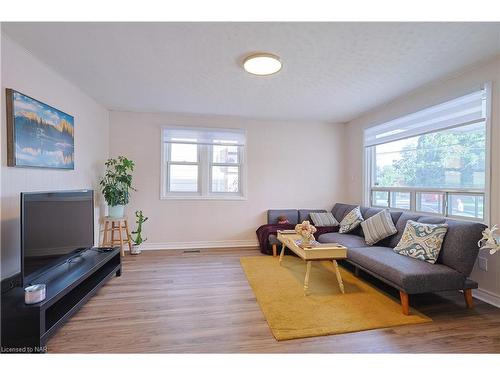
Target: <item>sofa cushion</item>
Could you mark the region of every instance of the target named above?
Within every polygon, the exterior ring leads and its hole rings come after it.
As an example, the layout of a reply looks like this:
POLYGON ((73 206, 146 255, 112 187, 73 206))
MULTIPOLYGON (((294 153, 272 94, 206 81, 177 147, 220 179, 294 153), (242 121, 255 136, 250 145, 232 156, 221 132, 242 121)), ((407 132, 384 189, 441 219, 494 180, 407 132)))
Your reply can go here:
POLYGON ((310 215, 312 221, 315 226, 338 226, 339 224, 331 212, 320 213, 312 212, 310 215))
POLYGON ((267 211, 267 223, 270 224, 277 224, 278 220, 278 217, 283 215, 286 216, 290 224, 297 224, 298 222, 298 210, 294 209, 271 209, 267 211))
POLYGON ((336 203, 332 209, 332 213, 339 223, 340 223, 345 216, 353 209, 359 206, 355 205, 340 203, 336 203))
POLYGON ((430 224, 417 222, 409 219, 406 224, 402 238, 394 249, 394 251, 402 255, 425 261, 434 264, 438 258, 439 253, 441 250, 442 244, 448 228, 448 224, 430 224))
POLYGON ((358 265, 369 270, 384 279, 388 280, 408 293, 420 293, 462 289, 466 279, 464 275, 445 265, 441 264, 433 264, 397 254, 391 248, 378 246, 348 248, 348 259, 358 265))
POLYGON ((418 220, 421 216, 421 215, 405 212, 399 216, 399 217, 395 224, 396 228, 399 231, 394 235, 393 235, 387 243, 384 243, 384 247, 385 246, 393 248, 398 244, 403 234, 407 221, 410 220, 418 221, 418 220))
POLYGON ((483 224, 467 221, 463 221, 431 216, 422 216, 416 221, 424 223, 437 224, 446 223, 448 226, 447 234, 443 242, 442 247, 437 262, 444 264, 460 272, 466 276, 469 276, 472 270, 479 251, 477 244, 482 235, 482 231, 487 227, 483 224))
POLYGON ((352 247, 356 247, 369 246, 365 242, 363 238, 359 236, 351 234, 343 234, 336 232, 332 233, 328 233, 320 235, 317 240, 321 243, 338 243, 347 247, 348 248, 352 247))
MULTIPOLYGON (((332 213, 339 223, 349 212, 357 206, 357 205, 346 204, 342 203, 336 203, 332 209, 332 213)), ((361 213, 363 218, 366 219, 378 213, 384 209, 380 208, 364 207, 360 207, 361 213)), ((395 224, 396 224, 403 212, 397 211, 391 211, 391 216, 395 224)), ((356 234, 364 237, 363 232, 361 226, 358 227, 349 233, 356 234)), ((389 237, 382 242, 385 246, 389 246, 388 241, 393 237, 389 237)), ((399 240, 397 240, 391 247, 395 246, 399 240)), ((401 235, 404 228, 404 224, 401 229, 401 235)))
POLYGON ((477 243, 480 239, 482 235, 482 231, 487 227, 484 224, 447 219, 448 231, 442 246, 437 263, 441 263, 454 269, 466 276, 469 276, 474 266, 479 250, 477 243))
POLYGON ((364 235, 365 241, 368 245, 372 245, 391 235, 395 234, 397 230, 394 225, 392 218, 388 210, 383 210, 378 213, 368 218, 360 224, 362 228, 364 235))
POLYGON ((301 223, 304 221, 311 221, 310 213, 326 213, 327 211, 323 209, 299 209, 298 211, 299 219, 298 217, 298 222, 301 223))
POLYGON ((342 220, 339 225, 340 226, 339 231, 339 233, 347 233, 353 230, 358 227, 363 220, 359 206, 357 206, 348 213, 342 220))

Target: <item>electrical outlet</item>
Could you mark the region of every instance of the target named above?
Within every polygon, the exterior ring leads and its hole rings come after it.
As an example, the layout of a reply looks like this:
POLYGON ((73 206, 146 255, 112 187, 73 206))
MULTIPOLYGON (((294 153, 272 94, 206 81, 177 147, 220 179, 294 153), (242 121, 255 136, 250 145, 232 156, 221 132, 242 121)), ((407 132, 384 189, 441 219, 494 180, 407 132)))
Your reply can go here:
POLYGON ((478 257, 478 265, 479 269, 484 270, 482 271, 487 271, 487 267, 488 259, 484 257, 478 257))

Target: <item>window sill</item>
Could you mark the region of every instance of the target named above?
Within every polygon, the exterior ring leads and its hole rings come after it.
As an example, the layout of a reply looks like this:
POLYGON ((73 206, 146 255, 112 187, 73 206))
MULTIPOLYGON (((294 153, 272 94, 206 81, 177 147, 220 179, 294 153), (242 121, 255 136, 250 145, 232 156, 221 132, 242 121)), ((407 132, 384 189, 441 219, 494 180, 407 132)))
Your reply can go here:
POLYGON ((245 201, 248 199, 244 196, 162 196, 161 195, 160 200, 206 200, 211 201, 209 200, 216 201, 245 201))
POLYGON ((485 219, 471 217, 457 216, 452 215, 446 216, 442 214, 434 213, 423 211, 417 211, 406 209, 391 207, 386 207, 371 205, 370 208, 384 209, 388 209, 389 211, 402 212, 416 215, 436 217, 445 219, 449 219, 459 221, 471 222, 484 224, 489 226, 485 219))

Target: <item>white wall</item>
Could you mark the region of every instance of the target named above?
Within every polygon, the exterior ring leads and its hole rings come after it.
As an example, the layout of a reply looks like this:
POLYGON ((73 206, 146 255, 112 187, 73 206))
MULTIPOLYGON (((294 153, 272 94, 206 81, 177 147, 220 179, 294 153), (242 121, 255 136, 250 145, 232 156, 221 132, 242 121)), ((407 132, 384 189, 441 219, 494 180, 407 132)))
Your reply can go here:
MULTIPOLYGON (((500 89, 500 57, 426 86, 381 107, 373 110, 347 124, 346 133, 348 146, 346 164, 347 197, 349 202, 361 202, 363 193, 363 129, 447 100, 471 91, 486 82, 492 82, 492 108, 491 125, 492 129, 491 140, 491 200, 490 211, 491 224, 500 223, 500 89)), ((476 266, 471 277, 479 282, 480 290, 477 295, 496 304, 500 304, 500 258, 499 254, 491 256, 485 251, 481 251, 481 256, 488 258, 488 272, 480 270, 476 266)))
MULTIPOLYGON (((103 164, 108 154, 109 112, 79 89, 39 61, 28 52, 3 34, 1 38, 1 104, 2 108, 1 125, 1 148, 5 151, 6 143, 5 88, 12 88, 53 106, 74 116, 75 120, 75 171, 41 169, 15 168, 6 166, 6 152, 1 152, 1 275, 2 279, 19 271, 20 261, 19 192, 24 191, 35 191, 98 188, 97 181, 103 170, 103 164)), ((99 216, 100 197, 97 193, 95 215, 99 216)))
POLYGON ((142 209, 149 220, 145 226, 148 248, 169 248, 215 246, 240 246, 256 244, 255 229, 266 221, 265 213, 268 208, 321 208, 330 209, 334 203, 344 198, 342 151, 344 126, 340 125, 310 122, 305 123, 253 120, 231 117, 123 112, 110 112, 110 156, 124 155, 136 161, 135 184, 138 191, 132 194, 130 206, 126 209, 131 217, 135 209, 142 209), (161 127, 166 125, 205 127, 242 128, 247 130, 247 201, 170 200, 160 200, 160 137, 161 127))

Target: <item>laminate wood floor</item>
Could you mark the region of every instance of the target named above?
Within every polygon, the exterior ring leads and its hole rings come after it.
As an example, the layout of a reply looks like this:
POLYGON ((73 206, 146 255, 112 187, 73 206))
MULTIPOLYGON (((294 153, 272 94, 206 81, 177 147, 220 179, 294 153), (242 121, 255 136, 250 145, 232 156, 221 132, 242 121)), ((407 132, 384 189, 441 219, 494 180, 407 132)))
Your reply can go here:
MULTIPOLYGON (((430 323, 344 334, 277 342, 273 337, 240 265, 239 257, 261 254, 255 249, 216 249, 190 253, 180 251, 147 251, 138 256, 127 255, 123 260, 123 272, 121 277, 112 279, 48 341, 48 351, 54 353, 229 353, 240 352, 263 353, 315 353, 401 352, 408 353, 427 352, 500 353, 500 309, 476 300, 474 310, 465 309, 462 293, 456 292, 411 296, 411 305, 434 320, 430 323)), ((365 275, 363 277, 397 297, 396 291, 365 275)))

